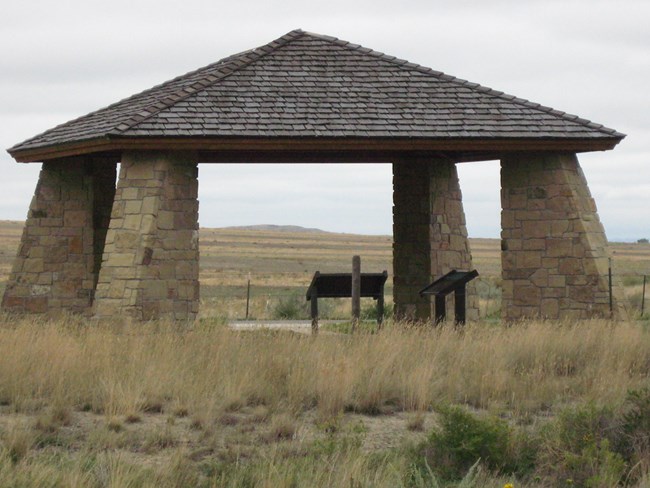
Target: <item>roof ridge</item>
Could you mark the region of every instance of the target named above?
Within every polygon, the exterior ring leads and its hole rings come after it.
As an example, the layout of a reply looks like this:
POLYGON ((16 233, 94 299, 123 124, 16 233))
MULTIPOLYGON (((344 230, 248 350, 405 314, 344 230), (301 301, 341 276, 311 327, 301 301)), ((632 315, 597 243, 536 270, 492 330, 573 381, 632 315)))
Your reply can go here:
POLYGON ((521 98, 460 78, 402 59, 356 44, 330 36, 304 31, 303 33, 308 36, 318 38, 331 43, 378 58, 396 65, 404 69, 414 70, 437 77, 442 80, 458 84, 478 91, 490 96, 506 100, 510 102, 547 113, 554 116, 612 136, 625 137, 625 135, 615 130, 575 115, 571 114, 521 98))
POLYGON ((295 29, 277 39, 259 47, 250 49, 227 57, 208 65, 175 78, 164 83, 171 82, 225 62, 231 64, 226 64, 219 74, 211 74, 172 94, 168 95, 162 100, 158 100, 140 111, 135 115, 124 121, 108 132, 107 136, 115 136, 135 127, 141 122, 159 113, 164 110, 222 80, 240 69, 253 63, 284 45, 302 36, 305 32, 300 29, 295 29))

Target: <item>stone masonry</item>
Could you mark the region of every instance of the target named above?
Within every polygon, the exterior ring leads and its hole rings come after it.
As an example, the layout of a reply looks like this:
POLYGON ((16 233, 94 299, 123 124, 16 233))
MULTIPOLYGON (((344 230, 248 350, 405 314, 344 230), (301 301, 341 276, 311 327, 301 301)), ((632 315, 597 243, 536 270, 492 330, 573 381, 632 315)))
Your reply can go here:
MULTIPOLYGON (((501 160, 502 200, 502 267, 503 285, 502 314, 504 319, 513 320, 527 317, 556 319, 573 318, 609 317, 608 264, 607 241, 585 178, 575 154, 545 156, 513 156, 501 160)), ((617 285, 614 296, 615 310, 623 315, 621 295, 622 291, 617 285)))
MULTIPOLYGON (((472 266, 461 193, 455 164, 447 160, 416 160, 412 159, 393 163, 393 218, 394 300, 396 317, 409 320, 429 320, 433 315, 430 297, 420 297, 418 292, 432 281, 453 269, 470 270, 472 266)), ((474 286, 470 283, 467 288, 467 320, 478 319, 478 310, 474 286)), ((453 294, 447 305, 448 317, 453 317, 453 294)))
POLYGON ((4 311, 22 313, 39 313, 65 311, 89 314, 94 294, 115 187, 116 163, 109 159, 94 156, 83 158, 69 158, 43 163, 35 193, 31 203, 18 252, 4 295, 2 305, 4 311))
POLYGON ((198 233, 198 171, 196 154, 191 153, 134 152, 123 154, 120 172, 97 290, 94 311, 98 319, 119 317, 137 321, 165 318, 177 320, 192 320, 198 312, 199 296, 198 266, 199 262, 198 233))

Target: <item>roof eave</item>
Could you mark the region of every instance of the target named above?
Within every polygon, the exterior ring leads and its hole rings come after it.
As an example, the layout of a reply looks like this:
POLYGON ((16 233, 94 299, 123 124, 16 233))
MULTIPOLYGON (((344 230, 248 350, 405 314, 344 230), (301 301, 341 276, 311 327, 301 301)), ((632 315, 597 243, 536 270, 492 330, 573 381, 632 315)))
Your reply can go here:
POLYGON ((373 153, 445 152, 463 154, 470 160, 472 154, 488 155, 497 160, 500 154, 519 152, 583 152, 611 150, 626 136, 618 133, 614 136, 585 138, 450 138, 344 137, 184 137, 139 137, 99 138, 46 146, 22 148, 14 146, 7 151, 18 162, 28 163, 96 153, 119 152, 135 150, 195 151, 208 155, 226 154, 230 157, 238 153, 254 158, 258 156, 263 157, 265 153, 311 153, 315 157, 322 155, 325 160, 328 154, 333 152, 353 155, 357 152, 373 153))

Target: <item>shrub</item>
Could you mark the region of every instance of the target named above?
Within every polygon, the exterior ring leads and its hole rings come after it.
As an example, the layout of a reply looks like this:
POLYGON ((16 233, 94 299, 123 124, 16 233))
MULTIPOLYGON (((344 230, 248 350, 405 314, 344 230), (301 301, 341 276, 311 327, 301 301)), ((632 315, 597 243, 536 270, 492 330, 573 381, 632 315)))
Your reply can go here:
POLYGON ((623 457, 612 449, 617 443, 618 431, 614 414, 610 409, 589 405, 563 410, 557 418, 544 429, 540 455, 539 474, 552 484, 560 484, 570 479, 574 485, 589 488, 617 486, 623 475, 626 467, 623 457))
MULTIPOLYGON (((378 316, 377 309, 377 304, 375 300, 362 300, 362 306, 360 312, 360 320, 371 320, 376 321, 378 316)), ((383 317, 385 320, 393 316, 393 303, 385 303, 384 308, 383 317)))
POLYGON ((308 303, 303 296, 297 295, 292 295, 280 298, 273 308, 272 311, 272 318, 276 320, 292 320, 307 319, 309 316, 308 303))
POLYGON ((415 464, 423 476, 429 476, 429 469, 443 480, 460 480, 478 460, 491 470, 497 471, 504 467, 508 456, 509 448, 510 429, 504 421, 493 417, 482 418, 474 415, 459 407, 448 407, 441 410, 440 415, 440 427, 432 432, 427 440, 416 449, 415 456, 415 464))
POLYGON ((623 406, 621 434, 617 449, 631 465, 641 462, 645 462, 644 468, 650 467, 650 432, 650 388, 647 387, 640 390, 633 390, 628 392, 626 400, 623 406))

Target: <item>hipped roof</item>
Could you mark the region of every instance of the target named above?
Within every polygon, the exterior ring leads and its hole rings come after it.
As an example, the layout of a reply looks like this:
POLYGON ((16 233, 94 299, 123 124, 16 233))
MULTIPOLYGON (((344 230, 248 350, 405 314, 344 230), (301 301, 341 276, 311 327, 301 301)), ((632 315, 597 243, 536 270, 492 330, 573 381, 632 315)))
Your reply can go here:
POLYGON ((190 148, 215 152, 236 149, 240 140, 250 150, 275 147, 271 141, 282 141, 282 148, 296 147, 315 150, 331 141, 346 141, 343 147, 367 150, 381 146, 385 149, 455 151, 469 155, 473 152, 503 150, 566 150, 580 151, 612 149, 625 135, 598 124, 338 39, 299 30, 295 30, 264 46, 231 56, 44 132, 9 149, 10 154, 20 161, 38 161, 67 155, 141 148, 190 148))

